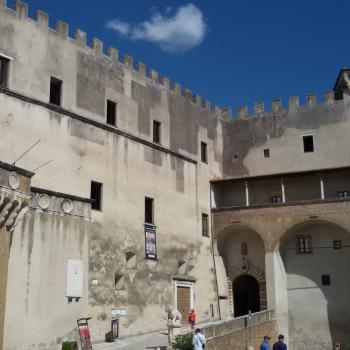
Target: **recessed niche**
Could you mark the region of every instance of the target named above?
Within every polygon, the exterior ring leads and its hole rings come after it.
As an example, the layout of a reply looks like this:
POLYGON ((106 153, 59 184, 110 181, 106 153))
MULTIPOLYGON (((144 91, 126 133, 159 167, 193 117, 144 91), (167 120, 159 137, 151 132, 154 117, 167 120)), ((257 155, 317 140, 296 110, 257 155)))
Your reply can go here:
POLYGON ((187 262, 183 261, 185 260, 182 260, 178 261, 178 274, 183 275, 187 275, 187 262))
POLYGON ((127 251, 126 254, 126 268, 129 269, 136 269, 137 262, 136 261, 136 255, 135 253, 131 251, 127 251))
POLYGON ((124 275, 119 274, 115 274, 115 289, 118 290, 124 290, 125 280, 124 275))

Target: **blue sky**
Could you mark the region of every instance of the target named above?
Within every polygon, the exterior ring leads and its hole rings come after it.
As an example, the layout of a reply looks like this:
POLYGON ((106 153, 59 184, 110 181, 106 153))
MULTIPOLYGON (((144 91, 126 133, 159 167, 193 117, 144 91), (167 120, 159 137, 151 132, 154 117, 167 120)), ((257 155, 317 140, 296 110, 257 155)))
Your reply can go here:
POLYGON ((231 106, 235 110, 238 105, 249 104, 250 111, 254 102, 264 102, 268 110, 272 99, 281 98, 283 105, 287 105, 288 96, 300 95, 302 104, 307 93, 314 92, 322 97, 323 92, 332 88, 340 68, 350 65, 349 25, 350 1, 340 0, 303 1, 263 0, 239 1, 220 0, 188 1, 168 0, 140 1, 130 1, 107 0, 98 2, 90 0, 62 0, 58 1, 36 0, 29 0, 30 15, 34 16, 35 10, 39 8, 49 13, 51 27, 58 18, 69 24, 71 33, 77 28, 87 31, 89 39, 96 37, 102 40, 106 46, 116 46, 120 52, 133 56, 135 61, 142 61, 149 67, 168 77, 213 103, 223 107, 231 106))

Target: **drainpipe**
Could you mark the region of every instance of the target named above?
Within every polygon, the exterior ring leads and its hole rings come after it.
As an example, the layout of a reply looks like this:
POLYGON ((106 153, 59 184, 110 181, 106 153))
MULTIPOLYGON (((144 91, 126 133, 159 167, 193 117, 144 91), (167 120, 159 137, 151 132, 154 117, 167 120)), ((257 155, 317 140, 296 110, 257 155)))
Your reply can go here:
POLYGON ((216 264, 215 260, 214 245, 214 237, 213 222, 212 203, 212 183, 210 183, 210 215, 211 241, 211 248, 213 261, 214 271, 215 281, 217 297, 217 302, 219 317, 220 321, 222 319, 221 316, 220 304, 219 297, 219 293, 217 275, 216 264))

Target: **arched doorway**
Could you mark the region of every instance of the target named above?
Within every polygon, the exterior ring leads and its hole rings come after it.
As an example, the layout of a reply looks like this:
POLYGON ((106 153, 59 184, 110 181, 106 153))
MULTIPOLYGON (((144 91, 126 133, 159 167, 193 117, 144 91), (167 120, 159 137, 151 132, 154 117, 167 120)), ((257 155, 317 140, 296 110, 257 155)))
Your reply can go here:
POLYGON ((246 315, 251 311, 252 313, 260 311, 260 289, 258 281, 253 276, 249 275, 241 275, 235 279, 233 283, 234 305, 234 317, 246 315))
POLYGON ((309 220, 291 227, 280 239, 278 250, 284 265, 288 308, 289 344, 292 349, 306 348, 312 350, 332 348, 332 344, 339 341, 344 348, 349 348, 350 344, 348 337, 350 330, 349 320, 350 316, 350 308, 348 288, 350 281, 349 273, 350 265, 350 236, 348 231, 333 223, 320 220, 309 220))

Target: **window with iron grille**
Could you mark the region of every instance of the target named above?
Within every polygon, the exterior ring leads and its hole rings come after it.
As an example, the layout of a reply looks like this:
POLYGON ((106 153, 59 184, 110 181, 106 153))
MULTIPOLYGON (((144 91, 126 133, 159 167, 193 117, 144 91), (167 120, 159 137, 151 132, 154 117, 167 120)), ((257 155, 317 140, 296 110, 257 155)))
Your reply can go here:
POLYGON ((271 202, 274 203, 281 203, 282 201, 281 196, 272 196, 271 198, 271 202))
POLYGON ((347 198, 349 194, 348 191, 339 191, 338 194, 338 198, 347 198))
POLYGON ((312 253, 312 237, 310 236, 297 236, 296 240, 297 248, 297 253, 303 254, 312 253))
POLYGON ((204 213, 202 213, 202 236, 209 237, 208 218, 208 215, 204 213))
POLYGON ((154 224, 154 199, 147 197, 145 197, 145 223, 154 224))
POLYGON ((342 241, 340 240, 335 240, 334 239, 333 244, 334 249, 342 249, 342 241))

